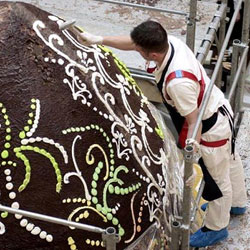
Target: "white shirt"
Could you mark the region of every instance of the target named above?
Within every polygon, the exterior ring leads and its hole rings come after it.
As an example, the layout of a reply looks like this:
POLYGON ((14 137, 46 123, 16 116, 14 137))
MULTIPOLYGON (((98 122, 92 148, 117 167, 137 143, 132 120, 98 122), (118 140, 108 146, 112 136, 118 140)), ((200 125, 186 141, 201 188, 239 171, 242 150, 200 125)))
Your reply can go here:
MULTIPOLYGON (((192 112, 197 108, 197 102, 200 91, 200 85, 196 82, 187 78, 175 78, 168 83, 166 89, 166 85, 164 81, 163 87, 165 99, 170 105, 174 106, 177 110, 182 116, 186 116, 192 112), (167 91, 168 96, 167 96, 165 91, 167 91), (169 101, 168 95, 171 99, 169 101)), ((210 82, 210 80, 206 73, 204 69, 196 58, 192 51, 189 49, 187 45, 180 40, 172 36, 168 37, 170 43, 173 45, 175 53, 167 71, 165 77, 169 75, 172 71, 181 70, 187 71, 193 73, 200 81, 201 77, 201 71, 206 85, 205 89, 205 93, 210 82)), ((217 111, 220 106, 224 104, 225 99, 224 95, 221 90, 218 89, 218 87, 214 86, 207 106, 206 110, 202 119, 206 119, 210 117, 217 111)), ((163 71, 170 57, 171 53, 171 46, 169 46, 169 49, 162 64, 154 73, 157 82, 159 82, 163 71)))

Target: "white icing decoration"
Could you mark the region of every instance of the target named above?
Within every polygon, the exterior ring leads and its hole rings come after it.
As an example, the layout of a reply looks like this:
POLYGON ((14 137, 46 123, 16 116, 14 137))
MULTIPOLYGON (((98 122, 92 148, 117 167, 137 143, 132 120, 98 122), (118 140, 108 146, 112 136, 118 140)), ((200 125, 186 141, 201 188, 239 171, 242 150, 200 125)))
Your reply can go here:
POLYGON ((11 183, 7 183, 6 185, 6 189, 9 190, 13 189, 13 184, 11 183))
POLYGON ((9 192, 9 198, 11 199, 15 199, 16 197, 16 193, 15 192, 11 192, 10 194, 9 192))
POLYGON ((48 18, 53 21, 58 21, 60 19, 58 17, 51 15, 49 15, 48 18))
POLYGON ((5 231, 5 226, 1 221, 0 223, 0 235, 3 235, 4 234, 6 230, 5 231))
POLYGON ((39 122, 41 109, 40 106, 40 102, 37 98, 36 101, 36 109, 34 122, 31 129, 30 130, 27 134, 28 137, 31 137, 35 131, 37 127, 39 122))
POLYGON ((7 176, 6 179, 7 182, 9 182, 13 179, 12 178, 11 176, 7 176))
POLYGON ((11 174, 11 170, 9 169, 7 169, 4 171, 5 175, 10 175, 11 174))
POLYGON ((51 235, 47 235, 46 238, 47 243, 48 242, 52 242, 53 240, 53 236, 51 235))
POLYGON ((64 60, 60 58, 59 60, 58 58, 58 63, 59 65, 63 65, 64 64, 64 60))
POLYGON ((22 219, 23 216, 19 214, 15 214, 15 218, 19 220, 22 219))
POLYGON ((47 58, 46 56, 44 59, 45 62, 48 62, 49 60, 48 56, 47 58))
POLYGON ((85 179, 83 177, 81 172, 78 167, 75 156, 75 146, 76 142, 78 139, 82 139, 81 136, 77 135, 74 139, 73 143, 72 144, 72 159, 76 172, 69 172, 64 175, 64 182, 65 184, 69 184, 70 181, 69 180, 70 177, 74 176, 78 177, 81 181, 83 185, 85 194, 87 200, 91 200, 91 196, 88 189, 85 179))
POLYGON ((52 59, 52 61, 51 59, 52 63, 56 63, 56 59, 52 59))
POLYGON ((34 229, 34 224, 30 223, 28 225, 27 223, 26 230, 28 231, 32 231, 33 227, 34 229))
POLYGON ((26 227, 28 223, 28 220, 26 219, 22 219, 20 222, 21 227, 26 227))
POLYGON ((40 228, 36 226, 31 232, 31 234, 36 235, 40 234, 41 230, 40 228))
POLYGON ((15 209, 19 209, 20 206, 18 202, 13 202, 15 203, 12 203, 11 207, 15 209))
POLYGON ((48 234, 44 231, 42 231, 39 235, 39 236, 41 239, 45 239, 47 235, 48 234))
POLYGON ((64 161, 67 165, 68 161, 68 155, 66 151, 63 146, 58 143, 55 143, 54 140, 50 139, 46 137, 43 138, 39 137, 35 137, 37 138, 33 138, 25 139, 21 140, 21 142, 23 145, 27 145, 29 143, 39 142, 43 141, 43 142, 48 144, 53 145, 60 151, 64 159, 64 161))

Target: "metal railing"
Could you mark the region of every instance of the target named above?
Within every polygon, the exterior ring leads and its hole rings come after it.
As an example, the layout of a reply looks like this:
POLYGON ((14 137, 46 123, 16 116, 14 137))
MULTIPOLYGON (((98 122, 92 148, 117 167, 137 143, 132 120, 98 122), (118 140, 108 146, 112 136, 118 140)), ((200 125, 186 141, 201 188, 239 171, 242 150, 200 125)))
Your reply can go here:
POLYGON ((69 227, 73 227, 79 229, 91 232, 102 234, 102 238, 105 246, 107 250, 116 250, 116 243, 118 243, 120 239, 118 235, 116 233, 116 229, 113 227, 109 227, 106 229, 102 229, 102 228, 89 225, 70 221, 67 220, 54 217, 45 215, 38 213, 30 212, 25 210, 17 209, 6 206, 0 204, 0 211, 5 211, 9 213, 14 214, 25 216, 29 218, 37 219, 39 220, 61 225, 69 227))

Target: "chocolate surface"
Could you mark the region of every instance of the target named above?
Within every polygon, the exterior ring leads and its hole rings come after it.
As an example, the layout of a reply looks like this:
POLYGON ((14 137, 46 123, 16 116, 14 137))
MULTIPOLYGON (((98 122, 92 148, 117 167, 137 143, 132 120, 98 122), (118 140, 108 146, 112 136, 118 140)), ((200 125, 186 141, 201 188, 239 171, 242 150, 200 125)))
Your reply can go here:
MULTIPOLYGON (((60 31, 58 27, 62 19, 26 3, 1 1, 0 6, 0 134, 1 155, 0 176, 1 204, 15 208, 53 216, 102 228, 114 227, 121 238, 116 249, 123 249, 139 241, 148 229, 157 231, 159 235, 155 249, 166 247, 170 235, 169 228, 171 217, 179 214, 182 186, 179 164, 175 146, 166 134, 163 141, 164 129, 152 114, 155 112, 130 75, 125 65, 113 56, 112 52, 101 46, 84 46, 77 42, 75 29, 60 31)), ((22 249, 98 249, 105 249, 100 234, 74 229, 41 221, 1 212, 0 223, 0 242, 1 250, 22 249)))

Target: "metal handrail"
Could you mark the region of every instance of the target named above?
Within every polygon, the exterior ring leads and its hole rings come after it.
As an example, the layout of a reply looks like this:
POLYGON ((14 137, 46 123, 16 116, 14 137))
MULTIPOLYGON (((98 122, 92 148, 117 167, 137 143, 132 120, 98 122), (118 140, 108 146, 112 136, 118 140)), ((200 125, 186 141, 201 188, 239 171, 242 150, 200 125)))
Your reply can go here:
POLYGON ((112 227, 108 227, 107 229, 102 229, 102 228, 89 225, 70 221, 63 219, 38 213, 30 212, 25 210, 17 209, 6 206, 0 204, 0 211, 5 211, 12 214, 16 214, 39 220, 48 222, 65 226, 70 227, 72 227, 83 230, 96 233, 101 233, 107 250, 115 250, 116 248, 116 244, 119 240, 118 234, 117 236, 116 233, 116 229, 112 227))

